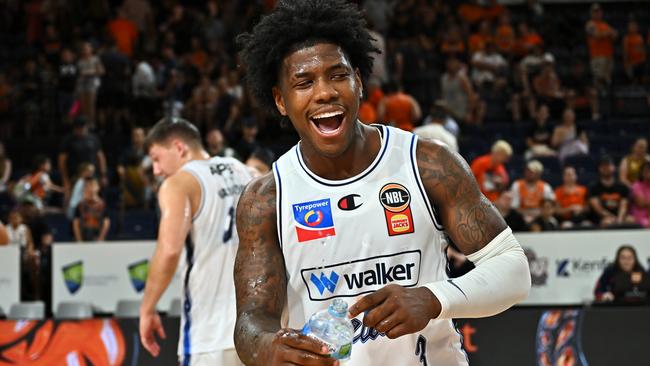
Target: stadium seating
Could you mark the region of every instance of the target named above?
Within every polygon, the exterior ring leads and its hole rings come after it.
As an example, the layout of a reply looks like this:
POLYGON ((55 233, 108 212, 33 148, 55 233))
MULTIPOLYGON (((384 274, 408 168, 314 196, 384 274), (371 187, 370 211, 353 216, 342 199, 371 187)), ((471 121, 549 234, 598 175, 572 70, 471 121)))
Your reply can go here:
POLYGON ((93 312, 92 307, 89 303, 75 302, 61 302, 57 307, 56 311, 54 315, 56 319, 88 319, 93 317, 93 312))
POLYGON ((35 320, 40 320, 45 318, 45 306, 44 302, 40 301, 35 301, 33 302, 24 302, 13 304, 10 309, 8 314, 8 318, 14 320, 24 320, 28 319, 35 320))
POLYGON ((139 318, 139 312, 141 301, 137 300, 122 300, 118 301, 114 315, 117 318, 139 318))

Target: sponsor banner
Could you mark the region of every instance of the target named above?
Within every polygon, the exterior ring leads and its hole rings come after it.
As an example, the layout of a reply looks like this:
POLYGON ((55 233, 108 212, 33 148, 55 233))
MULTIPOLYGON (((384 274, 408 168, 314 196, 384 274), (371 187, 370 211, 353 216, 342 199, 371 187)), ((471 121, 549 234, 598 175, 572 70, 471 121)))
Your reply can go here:
POLYGON ((293 205, 293 211, 295 222, 297 236, 299 242, 304 242, 328 237, 336 235, 331 208, 330 199, 323 199, 315 201, 305 202, 293 205))
POLYGON ((10 245, 8 246, 0 246, 0 307, 6 315, 7 314, 12 304, 20 301, 20 248, 16 245, 10 245))
POLYGON ((354 297, 359 295, 376 291, 385 286, 392 283, 407 287, 414 287, 419 281, 421 254, 420 250, 414 250, 388 255, 374 257, 325 266, 305 269, 301 270, 302 278, 308 290, 309 298, 314 301, 323 301, 338 297, 354 297))
MULTIPOLYGON (((62 301, 90 302, 100 312, 113 313, 119 300, 141 300, 148 272, 149 262, 156 245, 154 241, 140 242, 121 242, 82 244, 59 243, 53 246, 52 281, 52 296, 53 310, 62 301)), ((159 309, 163 311, 168 310, 172 298, 181 298, 181 278, 180 273, 176 273, 169 287, 159 302, 159 309)))
POLYGON ((614 261, 617 248, 624 244, 629 244, 636 248, 641 263, 647 270, 650 266, 650 230, 614 230, 610 231, 588 231, 515 234, 526 253, 531 271, 532 287, 529 297, 520 304, 527 305, 542 305, 546 304, 573 305, 589 302, 594 299, 593 291, 598 279, 607 265, 614 261))

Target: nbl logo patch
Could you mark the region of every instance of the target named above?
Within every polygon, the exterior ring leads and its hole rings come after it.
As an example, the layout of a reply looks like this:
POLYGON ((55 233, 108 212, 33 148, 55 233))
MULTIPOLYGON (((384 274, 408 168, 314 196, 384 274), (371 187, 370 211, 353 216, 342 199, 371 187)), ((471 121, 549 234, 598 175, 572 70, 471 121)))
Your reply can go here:
POLYGON ((336 235, 333 220, 330 199, 323 199, 321 200, 306 202, 293 205, 293 212, 296 225, 296 231, 299 242, 304 242, 336 235))
POLYGON ((400 235, 414 232, 414 224, 410 206, 410 193, 403 185, 396 183, 390 183, 383 186, 380 191, 379 198, 384 210, 388 232, 390 236, 400 235))

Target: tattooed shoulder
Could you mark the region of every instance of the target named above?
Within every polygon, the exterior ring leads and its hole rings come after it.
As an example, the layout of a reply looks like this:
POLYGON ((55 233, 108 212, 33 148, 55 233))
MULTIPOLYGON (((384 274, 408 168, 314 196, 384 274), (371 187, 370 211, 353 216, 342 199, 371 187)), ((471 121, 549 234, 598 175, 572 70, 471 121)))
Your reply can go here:
POLYGON ((451 151, 445 146, 435 142, 419 139, 417 147, 417 156, 418 168, 429 199, 434 206, 438 209, 447 233, 458 247, 465 253, 471 253, 483 247, 504 229, 506 225, 502 217, 492 204, 480 191, 473 175, 468 165, 461 156, 451 151))

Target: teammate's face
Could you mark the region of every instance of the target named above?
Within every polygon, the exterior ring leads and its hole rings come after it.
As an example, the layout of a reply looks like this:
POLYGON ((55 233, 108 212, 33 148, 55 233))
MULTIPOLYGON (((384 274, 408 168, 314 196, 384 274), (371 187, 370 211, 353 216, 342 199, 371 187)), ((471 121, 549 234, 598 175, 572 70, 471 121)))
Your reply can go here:
POLYGON ((336 157, 345 152, 354 139, 362 85, 358 70, 354 69, 346 55, 339 46, 328 43, 319 43, 299 50, 288 55, 282 63, 277 86, 272 89, 277 108, 282 115, 288 117, 300 135, 304 149, 309 149, 327 157, 336 157))
POLYGON ((153 144, 149 150, 149 155, 152 161, 153 172, 155 176, 166 178, 177 172, 182 166, 184 162, 182 158, 184 153, 183 145, 178 141, 173 141, 167 144, 153 144))

